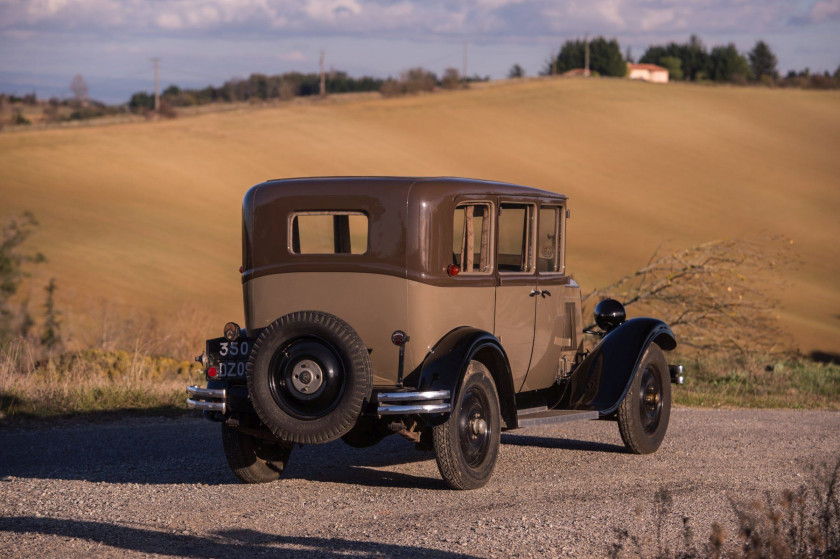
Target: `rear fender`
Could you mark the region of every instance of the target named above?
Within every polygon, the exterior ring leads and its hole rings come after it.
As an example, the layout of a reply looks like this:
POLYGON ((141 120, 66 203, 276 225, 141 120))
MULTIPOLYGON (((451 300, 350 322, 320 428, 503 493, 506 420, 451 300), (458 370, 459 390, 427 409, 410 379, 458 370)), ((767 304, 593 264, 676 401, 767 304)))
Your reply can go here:
MULTIPOLYGON (((502 417, 509 428, 516 428, 516 410, 512 377, 507 357, 498 339, 490 333, 473 327, 459 327, 446 334, 432 349, 420 366, 416 384, 418 391, 449 390, 453 407, 458 398, 462 381, 471 360, 477 360, 483 363, 491 373, 495 382, 500 402, 502 417)), ((425 422, 430 425, 442 424, 447 419, 449 414, 422 415, 425 422)))
POLYGON ((676 346, 676 340, 668 325, 659 320, 651 318, 636 318, 627 321, 606 335, 594 349, 572 373, 568 387, 558 407, 568 409, 598 411, 601 416, 610 415, 616 410, 628 391, 637 371, 640 362, 651 343, 656 343, 662 350, 673 350, 676 346))

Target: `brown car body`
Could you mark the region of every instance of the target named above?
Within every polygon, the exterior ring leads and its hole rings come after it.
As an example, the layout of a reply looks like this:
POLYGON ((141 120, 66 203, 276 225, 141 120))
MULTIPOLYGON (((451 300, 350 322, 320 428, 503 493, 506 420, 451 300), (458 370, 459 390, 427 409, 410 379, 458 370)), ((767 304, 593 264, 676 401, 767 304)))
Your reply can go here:
POLYGON ((663 369, 660 347, 670 349, 676 344, 667 326, 651 318, 624 322, 624 310, 614 300, 598 307, 601 342, 591 354, 583 351, 580 288, 565 270, 567 197, 553 192, 504 183, 456 178, 371 177, 325 177, 268 181, 252 187, 244 197, 242 282, 246 322, 244 331, 235 325, 226 326, 225 338, 211 339, 201 359, 207 374, 208 388, 190 387, 189 405, 222 422, 230 467, 244 481, 266 481, 288 457, 290 442, 325 442, 341 437, 354 446, 370 446, 391 432, 398 432, 437 452, 441 472, 451 487, 471 488, 483 485, 492 473, 500 429, 575 419, 617 419, 630 450, 650 453, 661 443, 670 404, 669 382, 681 380, 679 368, 663 369), (650 444, 640 446, 625 435, 637 411, 644 422, 646 408, 655 421, 650 444), (258 440, 275 444, 269 458, 251 443, 258 440), (242 468, 249 460, 266 466, 261 470, 242 468), (300 349, 302 343, 323 344, 314 350, 300 349), (340 426, 329 416, 347 414, 340 426), (623 406, 633 411, 622 421, 623 406), (352 352, 353 342, 367 352, 352 352))

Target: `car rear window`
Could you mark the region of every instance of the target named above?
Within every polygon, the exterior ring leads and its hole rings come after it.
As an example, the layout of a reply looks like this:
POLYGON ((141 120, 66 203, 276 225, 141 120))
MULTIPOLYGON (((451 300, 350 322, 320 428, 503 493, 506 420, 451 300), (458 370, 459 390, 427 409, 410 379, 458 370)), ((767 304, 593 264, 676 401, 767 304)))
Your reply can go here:
POLYGON ((362 212, 334 211, 314 211, 293 213, 290 226, 291 230, 291 252, 295 254, 365 254, 368 249, 368 217, 362 212))

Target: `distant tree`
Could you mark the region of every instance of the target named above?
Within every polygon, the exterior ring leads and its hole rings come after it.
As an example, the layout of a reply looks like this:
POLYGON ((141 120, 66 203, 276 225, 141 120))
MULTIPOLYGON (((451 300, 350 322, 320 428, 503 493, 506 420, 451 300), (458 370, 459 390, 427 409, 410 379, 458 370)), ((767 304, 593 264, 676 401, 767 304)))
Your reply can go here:
POLYGON ((145 110, 150 110, 154 109, 154 96, 146 92, 135 92, 132 96, 129 102, 129 108, 134 112, 141 112, 145 110))
POLYGON ((60 349, 62 345, 62 339, 60 329, 60 313, 55 307, 55 292, 57 288, 55 278, 51 278, 46 288, 47 295, 44 306, 45 313, 45 317, 40 340, 41 344, 49 350, 60 349))
POLYGON ((748 54, 750 65, 752 71, 753 79, 760 81, 773 81, 778 77, 777 66, 777 58, 770 48, 763 40, 759 40, 753 49, 748 54))
POLYGON ((444 89, 455 89, 460 87, 461 77, 459 71, 455 68, 447 68, 444 73, 441 84, 444 89))
POLYGON ((698 36, 692 34, 685 50, 685 55, 683 59, 683 69, 685 74, 695 81, 709 78, 709 55, 705 46, 698 36))
POLYGON ((25 269, 26 264, 44 262, 46 258, 40 253, 33 253, 21 251, 21 245, 31 236, 38 224, 33 214, 28 211, 20 216, 8 218, 2 227, 0 234, 0 343, 4 343, 9 336, 15 334, 14 322, 17 318, 15 309, 11 304, 11 300, 16 294, 24 278, 28 275, 25 269))
POLYGON ((70 89, 73 94, 75 100, 79 103, 86 101, 88 97, 88 86, 86 81, 81 74, 76 74, 73 78, 70 84, 70 89))
POLYGON ((20 109, 16 109, 12 116, 12 124, 17 125, 30 125, 31 121, 25 117, 20 109))
MULTIPOLYGON (((591 71, 600 75, 622 77, 626 75, 627 67, 621 52, 619 43, 615 39, 607 40, 602 37, 596 37, 589 42, 590 62, 589 66, 591 71)), ((544 74, 551 74, 556 66, 558 75, 573 69, 585 67, 586 41, 578 39, 566 41, 555 59, 548 61, 544 74)))
POLYGON ((710 71, 709 78, 715 81, 744 81, 750 77, 750 67, 748 62, 744 56, 740 54, 734 44, 732 43, 726 46, 718 46, 713 48, 710 54, 710 71))
POLYGON ((517 63, 510 68, 508 74, 508 78, 512 79, 517 78, 521 78, 526 75, 525 70, 517 63))
POLYGON ((666 45, 651 45, 638 62, 665 65, 661 60, 666 57, 672 57, 680 59, 682 72, 685 78, 691 80, 701 80, 709 77, 709 55, 699 37, 692 35, 688 43, 680 44, 672 42, 666 45))
POLYGON ((403 73, 400 80, 405 84, 407 93, 415 93, 423 91, 432 92, 437 82, 435 74, 420 67, 415 67, 403 73))
POLYGON ((840 81, 840 66, 839 64, 833 75, 833 78, 836 80, 840 81))
POLYGON ((675 81, 683 80, 684 75, 682 69, 682 59, 672 56, 665 56, 660 59, 658 64, 668 69, 670 80, 675 81))

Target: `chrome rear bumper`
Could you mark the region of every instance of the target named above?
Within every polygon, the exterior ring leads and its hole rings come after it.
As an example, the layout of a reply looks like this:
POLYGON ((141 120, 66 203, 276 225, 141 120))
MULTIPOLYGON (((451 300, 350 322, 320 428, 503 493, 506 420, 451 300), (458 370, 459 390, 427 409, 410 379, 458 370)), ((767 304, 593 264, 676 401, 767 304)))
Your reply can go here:
POLYGON ((191 397, 186 400, 187 408, 201 410, 218 412, 224 414, 226 410, 226 405, 225 401, 227 396, 226 389, 216 389, 204 388, 196 386, 188 386, 186 390, 191 397))
POLYGON ((446 413, 452 410, 449 390, 439 390, 437 391, 411 392, 383 392, 377 394, 377 414, 382 415, 392 415, 438 413, 446 413))

